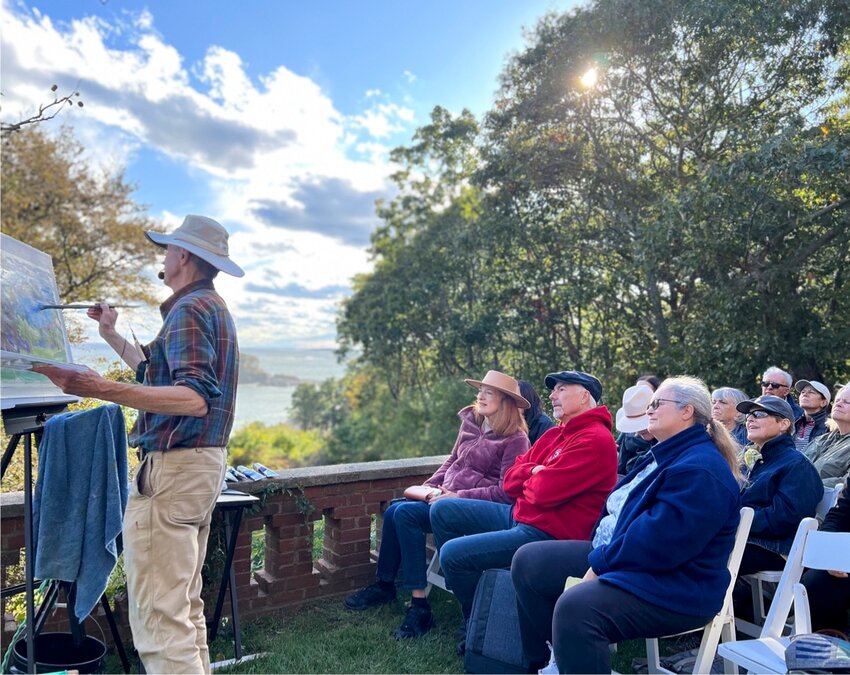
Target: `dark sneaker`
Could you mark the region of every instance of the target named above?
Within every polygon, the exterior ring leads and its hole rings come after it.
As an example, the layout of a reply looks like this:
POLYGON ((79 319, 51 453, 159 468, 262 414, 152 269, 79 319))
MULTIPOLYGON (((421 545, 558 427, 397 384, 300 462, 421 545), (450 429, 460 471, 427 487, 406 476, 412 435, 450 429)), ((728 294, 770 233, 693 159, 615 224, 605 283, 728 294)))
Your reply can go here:
POLYGON ((411 605, 408 609, 405 617, 401 625, 392 635, 397 639, 412 638, 419 637, 427 633, 433 627, 434 623, 433 615, 429 608, 425 608, 411 605))
POLYGON ((344 606, 348 609, 356 611, 361 611, 389 603, 394 602, 396 598, 395 588, 388 590, 376 583, 359 590, 344 599, 344 606))

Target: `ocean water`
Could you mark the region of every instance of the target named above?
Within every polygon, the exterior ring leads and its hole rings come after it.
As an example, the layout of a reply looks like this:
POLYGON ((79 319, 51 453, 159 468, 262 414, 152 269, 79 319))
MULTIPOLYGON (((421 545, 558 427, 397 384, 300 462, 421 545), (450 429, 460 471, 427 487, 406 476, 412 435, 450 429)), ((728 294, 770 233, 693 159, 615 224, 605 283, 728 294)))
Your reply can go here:
MULTIPOLYGON (((287 349, 261 348, 257 349, 243 349, 242 353, 258 357, 260 367, 267 373, 295 376, 303 382, 320 382, 328 378, 342 376, 346 366, 338 362, 334 351, 325 349, 287 349)), ((254 384, 242 384, 237 391, 234 429, 255 421, 270 425, 288 422, 292 395, 296 386, 269 386, 254 384)), ((103 373, 118 357, 107 345, 91 342, 72 346, 73 359, 103 373)))

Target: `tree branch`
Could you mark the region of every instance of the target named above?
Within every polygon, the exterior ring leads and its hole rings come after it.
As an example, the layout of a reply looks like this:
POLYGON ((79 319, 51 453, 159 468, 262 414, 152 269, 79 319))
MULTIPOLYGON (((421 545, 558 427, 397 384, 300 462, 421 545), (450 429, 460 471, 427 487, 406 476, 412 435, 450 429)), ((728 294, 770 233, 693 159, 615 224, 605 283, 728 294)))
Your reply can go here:
MULTIPOLYGON (((81 97, 78 90, 79 82, 72 92, 62 97, 57 97, 55 93, 58 89, 58 85, 53 85, 50 90, 54 93, 54 100, 46 104, 40 104, 38 112, 30 117, 15 123, 0 122, 0 137, 4 137, 20 130, 26 126, 43 122, 53 119, 66 105, 73 106, 74 102, 73 99, 81 97)), ((85 106, 81 100, 77 100, 75 104, 79 107, 85 106)))

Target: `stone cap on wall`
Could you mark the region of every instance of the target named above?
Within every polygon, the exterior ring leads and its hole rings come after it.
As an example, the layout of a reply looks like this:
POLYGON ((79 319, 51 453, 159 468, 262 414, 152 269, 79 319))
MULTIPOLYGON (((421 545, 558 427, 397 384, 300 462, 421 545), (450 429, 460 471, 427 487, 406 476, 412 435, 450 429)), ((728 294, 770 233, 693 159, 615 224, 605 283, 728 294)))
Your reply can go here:
MULTIPOLYGON (((420 476, 426 473, 433 473, 448 458, 447 454, 437 456, 397 459, 278 470, 279 477, 253 482, 230 483, 230 487, 249 493, 262 491, 273 484, 283 487, 307 487, 396 478, 407 476, 420 476)), ((0 493, 0 518, 18 518, 23 516, 23 492, 0 493)))

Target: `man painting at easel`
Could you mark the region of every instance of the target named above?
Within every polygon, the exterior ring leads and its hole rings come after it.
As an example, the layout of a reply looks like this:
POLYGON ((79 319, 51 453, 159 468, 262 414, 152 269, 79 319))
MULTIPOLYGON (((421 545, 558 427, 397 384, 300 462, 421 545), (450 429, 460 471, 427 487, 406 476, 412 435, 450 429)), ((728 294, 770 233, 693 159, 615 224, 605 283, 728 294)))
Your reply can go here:
POLYGON ((131 488, 123 526, 124 555, 128 586, 130 622, 134 643, 148 673, 210 673, 210 667, 201 594, 201 569, 205 556, 211 516, 226 470, 226 446, 233 423, 239 358, 235 327, 226 305, 214 289, 213 280, 219 270, 240 278, 245 273, 228 256, 228 233, 216 220, 190 214, 172 234, 145 233, 153 243, 166 248, 163 271, 158 275, 174 293, 160 307, 164 323, 152 343, 139 349, 116 332, 117 312, 106 303, 89 310, 88 315, 99 323, 99 334, 136 373, 138 385, 108 381, 92 370, 79 372, 52 366, 34 366, 33 370, 45 375, 66 393, 105 400, 139 409, 140 415, 129 437, 130 446, 138 447, 141 461, 131 488))

